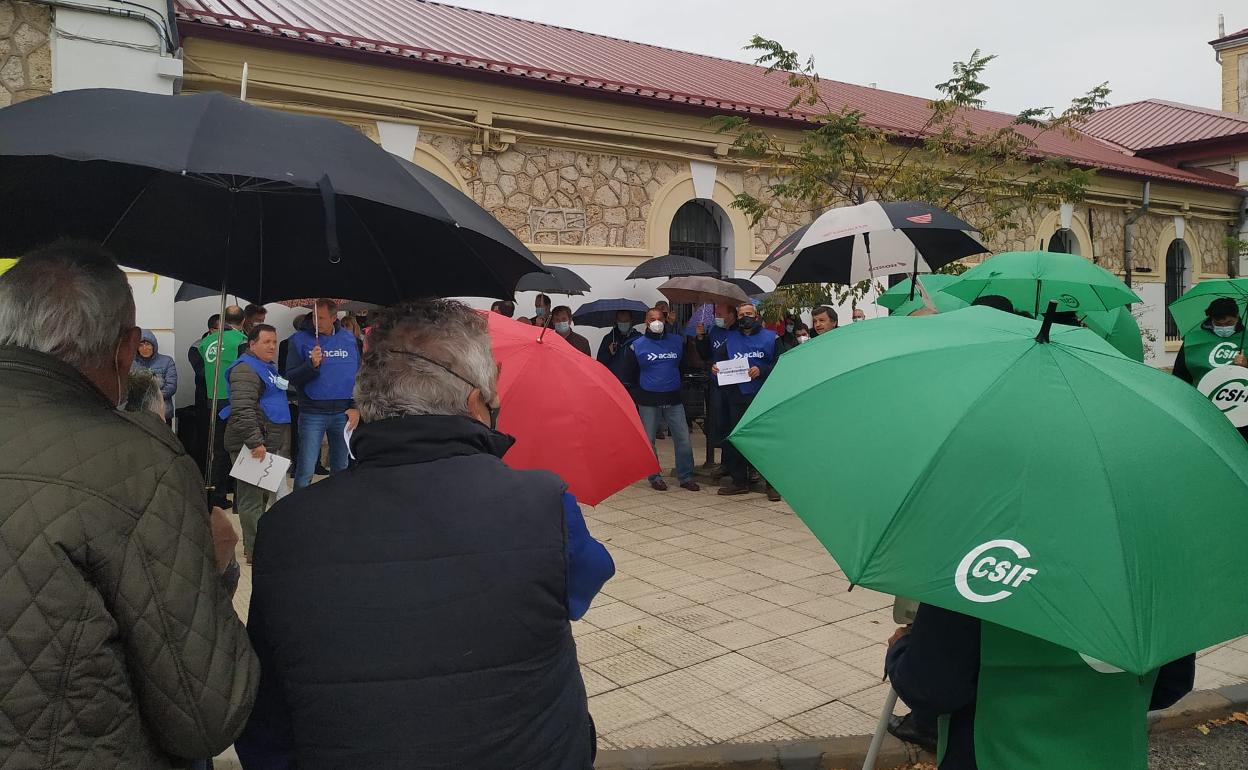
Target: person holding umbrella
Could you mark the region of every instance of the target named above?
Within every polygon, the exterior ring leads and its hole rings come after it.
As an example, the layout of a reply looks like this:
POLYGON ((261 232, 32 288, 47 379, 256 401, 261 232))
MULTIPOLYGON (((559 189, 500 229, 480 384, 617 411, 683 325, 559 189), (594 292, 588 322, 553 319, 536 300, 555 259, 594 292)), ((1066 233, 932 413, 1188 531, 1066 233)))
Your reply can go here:
MULTIPOLYGON (((731 433, 744 415, 774 366, 777 357, 775 332, 762 328, 756 307, 747 301, 737 308, 737 328, 726 335, 725 342, 715 354, 714 360, 719 362, 734 358, 745 358, 750 361, 749 382, 725 386, 728 418, 724 431, 725 436, 731 433)), ((747 461, 730 440, 723 446, 724 463, 733 481, 719 490, 719 495, 738 495, 750 492, 747 461)), ((766 481, 766 495, 771 502, 779 502, 780 494, 766 481)), ((712 365, 712 373, 718 376, 718 363, 712 365)))
POLYGON ((1195 385, 1212 369, 1229 364, 1248 366, 1243 346, 1245 327, 1241 319, 1237 303, 1229 297, 1219 297, 1210 302, 1205 311, 1206 320, 1186 333, 1176 357, 1172 373, 1186 382, 1195 385))
POLYGON ((550 297, 543 293, 539 293, 535 298, 535 311, 534 315, 530 320, 531 324, 537 326, 549 326, 552 303, 550 297))
POLYGON ((615 324, 601 342, 597 354, 596 359, 613 372, 626 388, 632 388, 636 383, 628 381, 626 357, 630 355, 629 348, 630 344, 642 335, 634 327, 632 310, 618 310, 616 314, 615 324))
MULTIPOLYGON (((637 385, 631 391, 653 450, 656 436, 661 425, 666 424, 674 443, 677 475, 681 488, 691 491, 699 491, 700 487, 693 479, 694 464, 689 429, 681 396, 681 380, 680 367, 684 351, 684 337, 666 331, 665 312, 656 306, 647 313, 645 335, 633 341, 626 349, 632 354, 626 357, 629 367, 626 376, 637 385)), ((650 486, 657 491, 665 491, 669 488, 658 472, 649 477, 650 486)))
POLYGON ((551 313, 552 326, 557 334, 564 338, 573 347, 587 356, 591 355, 590 345, 586 338, 572 330, 572 312, 569 306, 557 306, 551 313))
POLYGON ((313 477, 323 436, 328 440, 331 474, 347 469, 349 458, 343 430, 354 430, 359 420, 359 411, 354 407, 353 392, 356 375, 360 365, 360 352, 355 336, 336 320, 336 304, 330 299, 317 299, 311 328, 302 329, 291 336, 286 371, 287 378, 298 390, 298 434, 300 438, 296 459, 295 490, 309 486, 313 477))

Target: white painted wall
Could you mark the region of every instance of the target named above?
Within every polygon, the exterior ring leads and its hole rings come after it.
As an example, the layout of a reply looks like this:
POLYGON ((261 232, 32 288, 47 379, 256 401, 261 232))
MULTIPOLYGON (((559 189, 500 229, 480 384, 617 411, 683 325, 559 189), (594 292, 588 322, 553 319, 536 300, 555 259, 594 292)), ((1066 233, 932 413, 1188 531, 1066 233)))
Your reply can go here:
POLYGON ((51 38, 53 65, 53 90, 57 92, 77 89, 107 87, 168 94, 174 93, 175 79, 160 73, 181 74, 181 62, 171 57, 156 27, 136 17, 142 15, 163 26, 165 22, 166 6, 164 0, 134 0, 125 4, 103 0, 75 0, 76 5, 86 5, 134 15, 128 18, 59 7, 54 9, 54 26, 51 38))

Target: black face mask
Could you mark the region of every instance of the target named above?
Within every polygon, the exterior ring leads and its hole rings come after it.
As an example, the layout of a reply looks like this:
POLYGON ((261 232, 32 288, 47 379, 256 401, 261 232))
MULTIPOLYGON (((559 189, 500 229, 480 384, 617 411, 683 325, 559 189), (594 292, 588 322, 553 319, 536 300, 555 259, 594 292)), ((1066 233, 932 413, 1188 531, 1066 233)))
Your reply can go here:
POLYGON ((743 331, 751 331, 757 327, 757 319, 752 316, 741 316, 737 322, 737 326, 743 331))

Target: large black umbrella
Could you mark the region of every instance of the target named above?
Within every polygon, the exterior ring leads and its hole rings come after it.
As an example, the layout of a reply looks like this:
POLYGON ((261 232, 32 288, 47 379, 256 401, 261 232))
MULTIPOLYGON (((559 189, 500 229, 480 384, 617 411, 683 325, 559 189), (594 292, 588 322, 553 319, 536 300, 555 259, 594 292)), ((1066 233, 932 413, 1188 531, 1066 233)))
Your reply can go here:
POLYGON ((531 273, 521 277, 515 288, 516 292, 527 291, 536 291, 549 294, 580 295, 591 289, 590 285, 576 273, 567 268, 556 266, 546 266, 547 272, 539 272, 531 273))
POLYGON ((806 283, 854 284, 862 280, 904 273, 928 272, 967 256, 988 251, 975 236, 975 229, 963 220, 939 208, 923 202, 869 202, 860 205, 832 209, 822 214, 813 222, 786 237, 755 272, 773 279, 779 285, 806 283))
POLYGON ((648 259, 631 272, 625 279, 669 278, 699 275, 719 276, 719 271, 705 261, 692 257, 669 254, 648 259))
POLYGON ((602 328, 613 328, 617 322, 616 317, 619 312, 629 312, 632 317, 632 325, 642 324, 650 307, 644 303, 634 300, 623 298, 608 298, 593 301, 580 306, 573 315, 573 321, 578 325, 602 328))
POLYGON ((736 285, 744 291, 746 295, 753 297, 764 294, 765 290, 760 286, 751 280, 747 279, 732 277, 722 279, 728 282, 736 285))
POLYGON ((105 244, 123 264, 265 302, 326 294, 386 304, 421 295, 510 297, 519 276, 543 269, 539 261, 495 219, 445 181, 390 154, 352 128, 329 119, 288 114, 249 105, 219 92, 175 97, 120 90, 97 89, 62 92, 0 110, 0 211, 4 211, 0 253, 18 254, 60 236, 80 237, 105 244))

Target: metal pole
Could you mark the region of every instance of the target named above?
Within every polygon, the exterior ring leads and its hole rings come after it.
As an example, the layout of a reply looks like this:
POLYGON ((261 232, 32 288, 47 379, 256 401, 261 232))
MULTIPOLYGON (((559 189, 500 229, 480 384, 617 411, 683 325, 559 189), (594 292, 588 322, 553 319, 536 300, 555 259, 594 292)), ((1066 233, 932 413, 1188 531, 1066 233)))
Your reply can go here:
POLYGON ((226 293, 228 286, 229 272, 231 257, 231 246, 232 232, 236 222, 236 190, 229 189, 229 212, 225 248, 225 261, 220 298, 220 309, 219 326, 216 343, 216 359, 213 367, 211 407, 209 417, 209 429, 205 468, 206 473, 205 486, 206 497, 210 501, 215 491, 213 465, 215 453, 215 438, 217 430, 219 395, 218 391, 225 326, 226 293))
POLYGON ((890 686, 875 732, 861 770, 875 770, 882 744, 887 731, 888 722, 893 713, 898 696, 896 691, 890 686))

